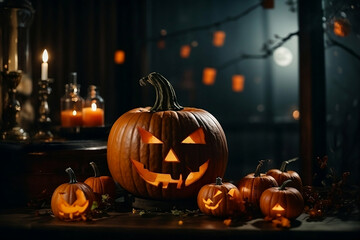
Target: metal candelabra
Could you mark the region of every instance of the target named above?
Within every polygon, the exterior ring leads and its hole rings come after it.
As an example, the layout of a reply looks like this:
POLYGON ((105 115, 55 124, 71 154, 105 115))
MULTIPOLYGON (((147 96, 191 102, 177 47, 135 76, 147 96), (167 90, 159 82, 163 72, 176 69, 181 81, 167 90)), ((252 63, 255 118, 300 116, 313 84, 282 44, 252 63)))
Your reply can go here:
POLYGON ((3 121, 4 125, 1 132, 1 136, 2 140, 15 141, 25 141, 29 139, 29 135, 25 130, 21 128, 17 121, 18 119, 21 108, 20 102, 16 98, 16 89, 20 82, 22 77, 21 71, 3 71, 2 76, 8 92, 8 100, 4 110, 3 121))
POLYGON ((49 116, 50 112, 50 110, 48 102, 48 98, 52 90, 49 86, 50 83, 52 83, 52 79, 47 79, 45 80, 39 80, 38 84, 39 86, 39 91, 38 91, 40 103, 39 108, 38 129, 38 130, 34 137, 35 140, 46 141, 52 141, 54 136, 50 130, 51 126, 51 122, 52 122, 49 116))

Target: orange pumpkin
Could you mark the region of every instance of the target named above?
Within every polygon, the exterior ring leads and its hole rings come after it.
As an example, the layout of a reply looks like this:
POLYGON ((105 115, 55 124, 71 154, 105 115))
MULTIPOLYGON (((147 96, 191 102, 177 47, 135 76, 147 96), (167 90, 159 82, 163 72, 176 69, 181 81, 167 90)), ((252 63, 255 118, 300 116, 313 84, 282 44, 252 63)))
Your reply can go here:
POLYGON ((238 188, 234 185, 230 183, 223 183, 221 177, 217 177, 215 185, 214 183, 203 186, 200 190, 197 197, 197 203, 200 210, 202 212, 205 214, 210 215, 221 217, 227 217, 235 215, 239 213, 243 210, 244 206, 241 201, 240 194, 238 188))
POLYGON ((228 159, 228 151, 226 137, 220 124, 212 115, 205 110, 181 106, 177 101, 175 92, 168 80, 158 73, 152 73, 140 80, 141 86, 149 83, 155 87, 156 93, 156 99, 154 107, 138 108, 134 109, 124 114, 113 124, 108 138, 107 155, 108 166, 114 180, 130 193, 144 198, 161 199, 173 199, 196 198, 198 192, 203 185, 210 183, 218 176, 223 177, 228 159))
POLYGON ((274 218, 279 216, 285 217, 289 219, 293 219, 299 216, 303 212, 304 208, 304 201, 301 193, 297 189, 290 187, 285 186, 292 180, 287 180, 279 187, 273 187, 265 190, 261 196, 260 201, 260 206, 262 213, 266 216, 274 218))
POLYGON ((94 177, 90 177, 86 179, 84 183, 85 183, 90 186, 93 191, 97 197, 98 201, 101 200, 101 196, 107 194, 113 199, 115 194, 115 184, 113 179, 109 176, 101 176, 99 170, 97 166, 94 162, 90 162, 95 174, 94 177))
POLYGON ((52 195, 51 202, 51 208, 54 215, 58 218, 65 221, 69 221, 86 220, 86 215, 90 212, 93 201, 95 197, 91 188, 87 184, 83 183, 77 181, 74 172, 71 168, 67 168, 65 171, 69 174, 70 182, 62 184, 56 188, 52 195))
POLYGON ((298 173, 294 171, 287 171, 286 168, 288 164, 297 160, 299 158, 294 158, 283 162, 280 168, 281 169, 271 169, 265 174, 272 176, 277 182, 279 186, 283 184, 286 180, 292 180, 288 185, 289 187, 293 187, 297 189, 300 192, 302 192, 302 181, 298 173))
POLYGON ((260 197, 263 192, 268 188, 278 186, 278 185, 275 179, 271 176, 264 174, 260 173, 261 166, 263 165, 264 161, 265 160, 261 160, 257 166, 255 173, 252 173, 247 175, 239 181, 238 186, 239 191, 243 201, 245 201, 252 209, 253 210, 257 210, 259 209, 260 197))

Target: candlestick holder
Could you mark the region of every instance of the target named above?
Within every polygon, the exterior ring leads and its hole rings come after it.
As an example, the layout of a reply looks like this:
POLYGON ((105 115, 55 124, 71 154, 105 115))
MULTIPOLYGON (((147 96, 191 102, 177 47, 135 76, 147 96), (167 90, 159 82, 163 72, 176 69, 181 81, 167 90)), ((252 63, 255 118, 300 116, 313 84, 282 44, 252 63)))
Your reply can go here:
POLYGON ((1 136, 2 140, 17 141, 25 141, 29 139, 28 133, 22 128, 20 126, 17 121, 21 108, 20 102, 16 98, 16 89, 20 82, 22 77, 22 73, 18 70, 19 71, 3 71, 2 76, 8 92, 8 100, 4 110, 3 120, 4 126, 1 132, 1 136))
POLYGON ((35 140, 46 141, 52 141, 54 136, 50 130, 51 124, 51 118, 49 117, 50 111, 50 110, 48 102, 48 98, 51 93, 52 89, 48 85, 54 81, 52 79, 48 79, 44 80, 40 79, 38 83, 39 87, 39 91, 38 91, 40 103, 39 106, 39 117, 37 123, 38 121, 38 130, 34 137, 35 140))

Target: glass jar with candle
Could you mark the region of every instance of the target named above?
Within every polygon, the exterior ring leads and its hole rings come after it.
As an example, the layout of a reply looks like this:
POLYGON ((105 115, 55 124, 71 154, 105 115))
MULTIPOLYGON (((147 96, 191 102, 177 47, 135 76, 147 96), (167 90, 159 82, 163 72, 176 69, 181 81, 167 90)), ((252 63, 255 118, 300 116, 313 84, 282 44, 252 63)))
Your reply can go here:
POLYGON ((75 72, 70 74, 70 83, 65 85, 65 95, 61 99, 61 127, 77 127, 83 125, 82 120, 82 113, 84 102, 83 98, 80 95, 80 86, 77 82, 77 75, 75 72))
POLYGON ((85 105, 83 109, 83 126, 86 127, 93 127, 104 126, 104 102, 103 98, 99 95, 97 87, 94 85, 90 85, 88 89, 88 92, 87 97, 85 101, 85 105))

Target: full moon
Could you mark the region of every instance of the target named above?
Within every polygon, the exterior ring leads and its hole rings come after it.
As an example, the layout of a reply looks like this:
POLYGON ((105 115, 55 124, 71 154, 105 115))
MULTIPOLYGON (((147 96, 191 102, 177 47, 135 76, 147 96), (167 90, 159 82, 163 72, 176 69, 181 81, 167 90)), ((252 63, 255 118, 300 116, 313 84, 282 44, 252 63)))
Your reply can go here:
POLYGON ((275 62, 280 66, 284 67, 289 66, 293 59, 293 56, 291 52, 288 48, 284 47, 278 47, 274 52, 273 57, 275 62))

